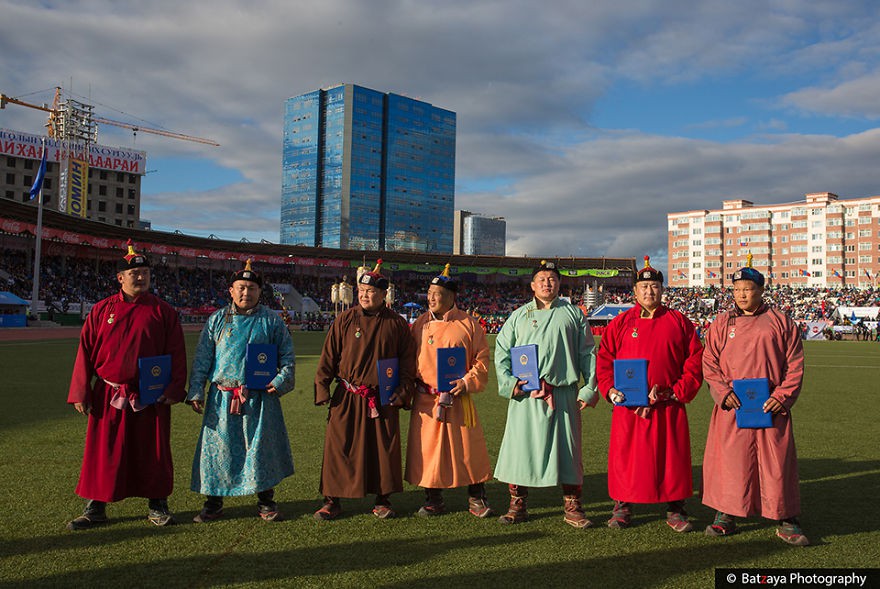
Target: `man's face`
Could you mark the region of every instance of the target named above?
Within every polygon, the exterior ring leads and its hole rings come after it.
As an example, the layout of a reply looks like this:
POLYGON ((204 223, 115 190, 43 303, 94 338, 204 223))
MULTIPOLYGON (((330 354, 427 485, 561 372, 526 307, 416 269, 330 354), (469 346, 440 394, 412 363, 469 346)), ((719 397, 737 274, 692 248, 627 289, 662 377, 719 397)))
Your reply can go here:
POLYGON ((638 304, 648 311, 652 311, 658 307, 661 303, 662 297, 663 287, 661 283, 657 281, 639 281, 634 287, 634 293, 638 304))
POLYGON ((374 312, 379 310, 385 304, 386 290, 377 288, 371 285, 358 284, 358 301, 363 310, 370 312, 374 312))
POLYGON ((259 302, 261 291, 261 287, 254 282, 247 280, 236 280, 228 290, 234 303, 237 307, 243 310, 249 310, 256 306, 259 302))
POLYGON ((436 315, 442 315, 451 309, 455 301, 455 294, 444 287, 433 284, 429 286, 427 297, 427 302, 429 310, 436 315))
POLYGON ((122 291, 127 295, 131 297, 136 297, 149 291, 151 274, 149 267, 137 267, 135 268, 117 272, 117 279, 121 286, 122 291))
POLYGON ((548 270, 544 270, 539 272, 534 276, 530 285, 535 297, 543 303, 547 303, 551 302, 557 297, 560 286, 560 281, 556 273, 548 270))
POLYGON ((739 280, 734 282, 733 291, 734 300, 738 308, 746 312, 753 312, 761 305, 764 289, 750 280, 739 280))

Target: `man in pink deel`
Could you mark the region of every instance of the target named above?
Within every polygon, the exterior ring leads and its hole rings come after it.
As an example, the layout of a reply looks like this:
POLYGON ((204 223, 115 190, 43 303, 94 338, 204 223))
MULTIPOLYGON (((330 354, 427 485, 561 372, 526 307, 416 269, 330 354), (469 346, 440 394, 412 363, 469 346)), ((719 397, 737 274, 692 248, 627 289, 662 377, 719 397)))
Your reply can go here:
POLYGON ((703 373, 715 403, 711 417, 703 465, 703 503, 717 511, 714 522, 705 529, 708 536, 727 536, 736 532, 735 518, 757 515, 778 521, 777 536, 791 545, 804 546, 810 544, 797 519, 801 509, 796 453, 792 427, 791 410, 801 390, 804 370, 803 348, 797 324, 784 313, 763 303, 764 276, 751 267, 751 254, 746 266, 733 274, 735 308, 719 316, 709 328, 703 359, 703 373), (763 412, 772 414, 772 426, 764 428, 740 428, 736 421, 736 411, 743 403, 733 390, 733 381, 741 379, 767 379, 770 396, 763 404, 763 412))

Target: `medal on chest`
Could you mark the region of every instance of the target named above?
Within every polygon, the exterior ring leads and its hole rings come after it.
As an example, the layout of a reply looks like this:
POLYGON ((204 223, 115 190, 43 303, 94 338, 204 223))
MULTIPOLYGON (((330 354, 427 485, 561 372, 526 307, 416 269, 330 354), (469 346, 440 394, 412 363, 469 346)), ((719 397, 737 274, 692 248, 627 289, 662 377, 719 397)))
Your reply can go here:
POLYGON ((356 329, 354 336, 354 337, 359 339, 362 335, 361 332, 359 325, 356 329))
POLYGON ((110 324, 114 323, 115 319, 115 315, 114 313, 110 313, 108 320, 107 318, 107 323, 110 324))
POLYGON ((428 334, 428 338, 427 342, 429 345, 433 345, 434 341, 433 334, 428 334))
POLYGON ((632 332, 631 335, 632 338, 637 338, 638 336, 638 327, 634 327, 632 332))
POLYGON ((531 325, 533 329, 538 327, 538 323, 537 319, 532 319, 531 325))
POLYGON ((736 328, 734 326, 730 331, 728 335, 729 338, 734 338, 736 334, 735 331, 736 328))

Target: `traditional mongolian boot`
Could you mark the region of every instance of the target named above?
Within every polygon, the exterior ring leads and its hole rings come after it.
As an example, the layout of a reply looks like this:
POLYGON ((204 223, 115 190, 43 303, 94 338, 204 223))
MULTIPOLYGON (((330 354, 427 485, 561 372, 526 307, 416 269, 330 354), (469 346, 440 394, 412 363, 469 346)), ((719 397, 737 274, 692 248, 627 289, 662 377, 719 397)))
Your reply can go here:
POLYGON ((479 518, 484 518, 490 516, 493 512, 488 503, 485 492, 485 485, 481 483, 469 485, 468 493, 469 495, 468 501, 469 513, 479 518))
POLYGON ((109 521, 106 515, 106 503, 93 500, 88 500, 82 514, 67 524, 67 529, 73 531, 87 529, 105 524, 109 521))
POLYGON ((264 521, 283 521, 283 514, 278 510, 277 504, 274 500, 274 489, 269 489, 257 493, 259 514, 264 521))
POLYGON ((200 513, 193 518, 194 523, 206 523, 220 518, 223 513, 223 498, 219 496, 207 496, 200 513))
POLYGON ((779 526, 775 534, 786 543, 797 546, 808 546, 810 543, 808 539, 804 534, 796 518, 792 518, 780 521, 779 526))
POLYGON ((389 495, 378 495, 377 493, 375 504, 372 513, 379 519, 390 519, 396 517, 396 513, 391 504, 389 495))
POLYGON ((681 533, 689 532, 693 530, 693 525, 687 520, 687 513, 684 507, 686 503, 682 500, 680 501, 669 502, 668 506, 666 523, 675 531, 681 533))
POLYGON ((445 511, 445 506, 442 495, 442 489, 426 488, 425 491, 426 496, 425 503, 418 511, 417 515, 424 517, 442 515, 445 511))
POLYGON ((581 529, 592 526, 592 522, 586 517, 581 502, 582 486, 578 485, 563 485, 564 499, 564 522, 576 528, 581 529))
POLYGON ((608 527, 614 529, 622 529, 630 526, 632 513, 631 508, 631 504, 626 502, 616 501, 615 502, 612 513, 612 517, 607 522, 608 527))
POLYGON ((705 532, 706 535, 715 537, 722 536, 728 536, 736 533, 736 525, 733 517, 722 512, 718 511, 714 519, 713 523, 706 527, 705 532))
POLYGON ((522 522, 528 519, 527 505, 528 487, 509 484, 510 498, 509 511, 498 519, 501 524, 514 524, 522 522))
POLYGON ((155 525, 162 527, 175 524, 176 521, 169 509, 167 500, 165 497, 160 499, 149 499, 148 504, 149 509, 148 514, 148 520, 155 525))
POLYGON ((318 520, 329 521, 337 518, 342 513, 341 503, 338 497, 324 496, 324 502, 321 508, 314 513, 313 517, 318 520))

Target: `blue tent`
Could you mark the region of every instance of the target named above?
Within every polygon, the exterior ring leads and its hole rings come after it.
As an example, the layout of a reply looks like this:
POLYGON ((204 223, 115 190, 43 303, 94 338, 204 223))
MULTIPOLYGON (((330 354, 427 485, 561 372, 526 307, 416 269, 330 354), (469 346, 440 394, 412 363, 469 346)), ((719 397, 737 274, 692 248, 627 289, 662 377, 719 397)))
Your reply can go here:
POLYGON ((0 291, 0 328, 7 327, 26 327, 27 324, 26 313, 29 303, 10 292, 4 291, 0 291))

